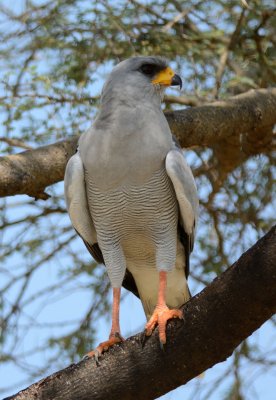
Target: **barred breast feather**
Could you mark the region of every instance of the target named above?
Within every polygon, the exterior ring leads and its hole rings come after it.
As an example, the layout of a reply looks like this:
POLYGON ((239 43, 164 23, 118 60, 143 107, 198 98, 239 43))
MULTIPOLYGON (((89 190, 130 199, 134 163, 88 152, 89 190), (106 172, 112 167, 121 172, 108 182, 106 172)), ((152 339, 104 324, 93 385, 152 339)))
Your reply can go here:
POLYGON ((173 187, 164 167, 158 171, 143 185, 130 185, 118 187, 116 189, 104 191, 99 189, 87 173, 85 176, 89 209, 96 228, 99 245, 102 251, 112 284, 120 286, 125 272, 125 267, 129 268, 129 264, 134 265, 138 268, 142 267, 162 269, 169 271, 174 267, 176 255, 176 247, 178 208, 173 187))

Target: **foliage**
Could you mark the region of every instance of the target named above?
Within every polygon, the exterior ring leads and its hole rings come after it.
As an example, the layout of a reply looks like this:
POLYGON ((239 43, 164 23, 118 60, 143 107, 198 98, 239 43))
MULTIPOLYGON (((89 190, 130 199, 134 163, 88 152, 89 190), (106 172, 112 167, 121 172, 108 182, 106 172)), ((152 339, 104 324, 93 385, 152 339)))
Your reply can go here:
MULTIPOLYGON (((136 54, 157 54, 167 57, 184 79, 184 93, 171 91, 173 101, 165 97, 165 109, 174 109, 192 100, 195 106, 243 92, 251 88, 268 87, 275 83, 275 61, 273 65, 275 14, 272 1, 264 0, 241 1, 237 0, 186 1, 168 0, 155 1, 61 0, 29 1, 17 0, 10 5, 3 2, 0 6, 0 65, 1 69, 0 96, 2 130, 0 139, 2 154, 11 154, 23 149, 37 147, 82 132, 89 127, 97 111, 100 90, 105 77, 115 63, 136 54)), ((48 189, 52 197, 46 201, 35 201, 24 196, 1 200, 0 221, 1 248, 0 255, 2 276, 0 290, 1 350, 0 359, 4 365, 15 364, 29 381, 71 361, 75 361, 94 345, 95 321, 109 310, 108 282, 104 268, 94 263, 74 233, 66 213, 62 185, 58 184, 48 189), (66 298, 73 295, 70 305, 74 304, 74 296, 83 299, 83 308, 79 310, 77 320, 68 318, 63 321, 43 321, 43 310, 62 300, 63 307, 67 307, 66 298), (20 345, 27 334, 33 338, 33 347, 24 351, 20 345), (42 353, 44 357, 43 363, 38 355, 42 353)), ((218 173, 216 154, 212 148, 202 148, 200 144, 197 148, 187 150, 187 156, 194 170, 199 190, 201 205, 197 243, 192 259, 191 282, 194 293, 225 269, 245 250, 267 231, 273 219, 271 153, 254 156, 222 175, 218 173)), ((228 387, 225 399, 252 398, 244 396, 243 373, 246 362, 262 366, 273 361, 262 355, 256 338, 243 344, 236 352, 227 370, 218 371, 217 383, 204 392, 205 398, 215 395, 215 390, 224 376, 228 376, 228 387)), ((196 386, 194 396, 198 395, 196 386)))

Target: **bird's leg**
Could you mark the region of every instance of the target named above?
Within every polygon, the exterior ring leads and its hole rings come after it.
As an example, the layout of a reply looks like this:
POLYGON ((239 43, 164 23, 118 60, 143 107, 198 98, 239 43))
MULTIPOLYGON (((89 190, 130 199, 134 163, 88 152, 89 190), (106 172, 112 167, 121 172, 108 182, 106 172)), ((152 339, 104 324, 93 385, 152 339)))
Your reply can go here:
POLYGON ((159 329, 159 338, 162 345, 166 343, 166 325, 168 320, 174 318, 178 318, 182 319, 183 315, 182 311, 178 309, 169 309, 166 304, 166 296, 167 272, 161 271, 159 274, 159 282, 158 297, 157 304, 154 311, 145 328, 146 330, 146 335, 149 336, 151 335, 154 328, 158 323, 159 329))
POLYGON ((107 341, 100 343, 96 349, 90 352, 85 356, 89 358, 94 356, 97 362, 98 358, 103 352, 108 350, 111 346, 124 340, 121 335, 120 331, 119 316, 120 302, 120 298, 121 288, 113 288, 113 292, 112 315, 112 324, 110 333, 109 338, 107 341))
POLYGON ((119 318, 120 300, 121 288, 113 288, 113 295, 112 314, 112 322, 111 331, 109 337, 109 339, 116 338, 120 338, 121 339, 120 341, 124 340, 121 336, 120 329, 119 318))

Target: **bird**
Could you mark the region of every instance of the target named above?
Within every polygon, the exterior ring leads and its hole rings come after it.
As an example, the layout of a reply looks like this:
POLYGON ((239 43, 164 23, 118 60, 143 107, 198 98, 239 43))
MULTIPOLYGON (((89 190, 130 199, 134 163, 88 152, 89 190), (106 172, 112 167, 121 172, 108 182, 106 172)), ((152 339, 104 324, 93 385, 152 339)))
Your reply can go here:
POLYGON ((167 321, 172 318, 183 318, 183 312, 178 308, 188 301, 190 296, 187 280, 189 272, 189 260, 193 247, 198 215, 198 197, 195 181, 191 170, 184 157, 182 150, 173 136, 161 107, 165 89, 170 86, 182 86, 182 79, 170 68, 166 59, 158 56, 136 56, 120 62, 113 68, 102 89, 100 107, 91 128, 80 136, 76 153, 69 159, 65 173, 65 198, 68 212, 74 228, 95 260, 105 265, 113 292, 111 332, 108 339, 86 355, 97 359, 112 346, 124 340, 121 334, 119 317, 121 290, 122 286, 134 293, 141 301, 146 316, 145 335, 149 337, 158 325, 161 347, 167 342, 166 331, 167 321))

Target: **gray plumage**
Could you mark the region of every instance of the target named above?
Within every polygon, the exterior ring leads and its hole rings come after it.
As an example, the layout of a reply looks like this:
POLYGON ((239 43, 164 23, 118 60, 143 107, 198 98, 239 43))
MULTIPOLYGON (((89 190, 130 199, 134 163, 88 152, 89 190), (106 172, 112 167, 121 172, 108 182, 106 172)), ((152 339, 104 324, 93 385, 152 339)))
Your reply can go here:
POLYGON ((65 175, 65 195, 69 214, 73 225, 92 254, 100 259, 102 254, 112 286, 117 288, 122 285, 124 278, 132 280, 132 285, 136 286, 147 316, 151 314, 156 304, 158 285, 158 271, 168 271, 167 292, 167 303, 169 307, 178 307, 189 299, 189 294, 185 273, 185 266, 188 262, 189 254, 193 247, 194 233, 197 217, 198 202, 196 188, 191 171, 182 154, 173 141, 168 124, 160 107, 163 91, 160 86, 152 84, 148 76, 141 71, 141 65, 154 64, 157 70, 166 67, 165 60, 154 57, 135 57, 122 62, 113 69, 103 88, 100 111, 92 127, 81 136, 77 153, 69 160, 65 175))

